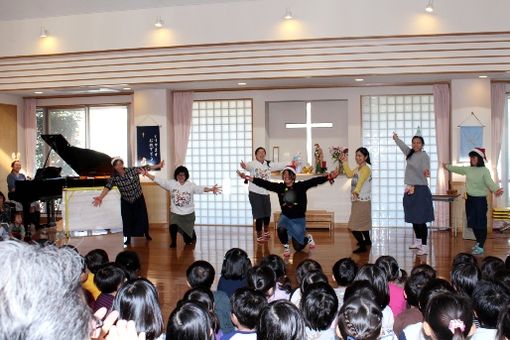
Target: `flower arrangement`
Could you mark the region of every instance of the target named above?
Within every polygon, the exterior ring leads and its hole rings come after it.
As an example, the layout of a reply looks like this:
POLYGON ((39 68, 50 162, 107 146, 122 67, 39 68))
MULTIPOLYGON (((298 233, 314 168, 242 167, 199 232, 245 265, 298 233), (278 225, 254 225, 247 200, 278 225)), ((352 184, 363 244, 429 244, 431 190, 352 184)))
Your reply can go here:
POLYGON ((329 146, 329 150, 331 157, 335 163, 341 163, 341 155, 344 154, 348 153, 348 148, 346 147, 335 146, 331 146, 330 148, 329 146))

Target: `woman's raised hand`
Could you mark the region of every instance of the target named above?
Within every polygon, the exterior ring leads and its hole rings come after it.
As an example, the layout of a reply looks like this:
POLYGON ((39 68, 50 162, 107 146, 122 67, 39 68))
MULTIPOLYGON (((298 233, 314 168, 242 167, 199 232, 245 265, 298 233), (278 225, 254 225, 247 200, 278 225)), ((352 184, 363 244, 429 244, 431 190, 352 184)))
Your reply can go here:
POLYGON ((247 169, 247 164, 243 161, 240 162, 240 167, 245 170, 247 169))
POLYGON ((218 186, 216 183, 212 188, 211 186, 211 190, 215 195, 217 194, 221 194, 222 190, 221 186, 218 186))
POLYGON ((398 138, 398 134, 397 133, 393 131, 392 137, 394 141, 395 140, 398 138))

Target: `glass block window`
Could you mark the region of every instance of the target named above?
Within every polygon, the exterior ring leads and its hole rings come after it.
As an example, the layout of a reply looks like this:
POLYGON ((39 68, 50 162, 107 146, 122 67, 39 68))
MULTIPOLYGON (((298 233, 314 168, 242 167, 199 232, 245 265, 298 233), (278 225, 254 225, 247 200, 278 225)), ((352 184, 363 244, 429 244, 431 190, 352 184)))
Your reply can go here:
POLYGON ((411 139, 416 133, 418 126, 425 141, 424 149, 431 158, 431 176, 429 183, 432 193, 435 192, 436 179, 438 167, 433 95, 399 95, 397 96, 362 96, 362 122, 363 144, 369 150, 372 163, 372 220, 374 226, 387 227, 406 227, 402 202, 404 187, 405 157, 391 137, 394 130, 407 145, 411 146, 411 139))
POLYGON ((243 100, 227 100, 195 101, 193 105, 191 129, 185 163, 190 172, 190 179, 196 184, 210 186, 216 184, 222 185, 223 191, 221 195, 204 194, 195 196, 196 214, 196 223, 206 225, 253 225, 251 209, 249 204, 247 186, 238 177, 236 173, 240 160, 252 160, 252 100, 241 99, 243 100))

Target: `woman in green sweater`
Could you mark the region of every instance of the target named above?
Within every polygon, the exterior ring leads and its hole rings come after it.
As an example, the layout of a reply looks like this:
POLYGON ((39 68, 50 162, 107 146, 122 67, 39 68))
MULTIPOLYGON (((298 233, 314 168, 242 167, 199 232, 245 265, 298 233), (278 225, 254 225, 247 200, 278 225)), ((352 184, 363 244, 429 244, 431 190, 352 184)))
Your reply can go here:
POLYGON ((476 243, 472 249, 473 255, 480 255, 484 253, 484 246, 487 236, 487 201, 486 197, 489 190, 497 196, 503 195, 503 189, 498 187, 492 179, 489 171, 485 166, 484 159, 486 162, 485 148, 474 148, 469 152, 470 166, 455 166, 443 164, 444 168, 451 172, 466 176, 466 193, 467 195, 465 207, 468 227, 472 228, 476 239, 476 243))

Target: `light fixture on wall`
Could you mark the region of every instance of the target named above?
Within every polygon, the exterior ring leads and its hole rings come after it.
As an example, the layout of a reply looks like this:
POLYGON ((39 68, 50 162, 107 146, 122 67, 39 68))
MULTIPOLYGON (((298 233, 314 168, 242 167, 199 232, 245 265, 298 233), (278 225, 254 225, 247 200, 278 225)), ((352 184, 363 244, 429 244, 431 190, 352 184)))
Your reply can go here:
POLYGON ((434 12, 433 1, 434 0, 428 0, 427 7, 426 5, 425 11, 428 13, 432 13, 434 12))
POLYGON ((283 17, 283 19, 288 20, 292 20, 294 18, 291 10, 289 9, 291 8, 286 8, 285 13, 283 17))
POLYGON ((355 78, 354 80, 357 82, 362 82, 366 79, 362 78, 355 78))
POLYGON ((156 22, 154 24, 155 27, 158 28, 162 28, 164 24, 164 22, 161 18, 161 17, 158 16, 156 22))
POLYGON ((40 36, 40 38, 44 38, 48 37, 49 34, 45 27, 41 25, 40 32, 39 38, 40 36))

